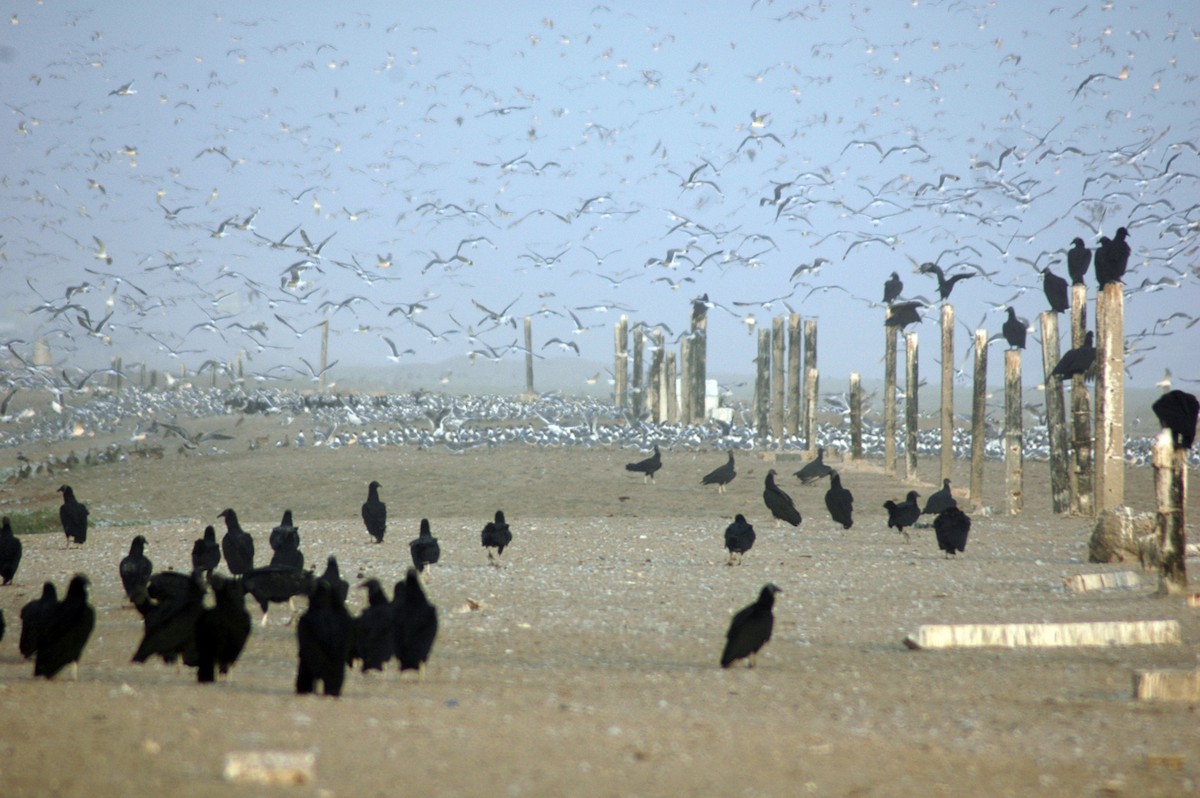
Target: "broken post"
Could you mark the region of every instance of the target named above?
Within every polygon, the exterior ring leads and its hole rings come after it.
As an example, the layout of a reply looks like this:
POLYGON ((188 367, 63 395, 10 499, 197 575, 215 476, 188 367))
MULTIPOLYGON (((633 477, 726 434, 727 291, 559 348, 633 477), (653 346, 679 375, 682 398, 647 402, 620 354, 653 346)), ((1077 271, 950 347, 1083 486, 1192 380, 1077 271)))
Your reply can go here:
POLYGON ((1099 510, 1115 508, 1123 504, 1124 490, 1124 352, 1125 346, 1123 328, 1124 285, 1119 282, 1112 282, 1101 288, 1096 298, 1096 401, 1096 455, 1098 459, 1095 475, 1095 507, 1099 510))
POLYGON ((806 449, 812 450, 816 448, 816 424, 818 388, 817 339, 817 321, 813 319, 804 320, 804 351, 803 355, 804 365, 804 401, 802 407, 802 426, 806 449))
POLYGON ((679 413, 676 389, 676 356, 674 352, 668 350, 665 354, 664 374, 664 417, 667 422, 673 424, 678 422, 679 413))
POLYGON ((905 452, 906 456, 906 478, 911 481, 916 479, 917 467, 917 439, 919 416, 918 336, 916 332, 910 332, 905 335, 906 349, 905 452))
POLYGON ((861 459, 863 455, 862 436, 862 391, 860 375, 856 372, 852 372, 850 376, 849 403, 851 433, 851 460, 861 459))
POLYGON ((614 400, 615 409, 619 412, 625 409, 626 401, 628 370, 628 345, 627 316, 622 315, 614 327, 615 340, 614 387, 614 400))
POLYGON ((987 365, 987 347, 988 335, 986 330, 980 329, 975 331, 975 362, 972 401, 972 430, 970 484, 970 497, 975 510, 983 509, 983 487, 986 423, 987 365))
POLYGON ((780 316, 772 319, 772 365, 770 423, 772 436, 777 440, 782 440, 784 433, 784 391, 785 381, 784 370, 785 364, 784 360, 785 354, 784 318, 780 316))
POLYGON ((755 412, 755 424, 757 436, 761 439, 765 439, 769 431, 770 368, 771 362, 770 337, 770 331, 761 327, 758 331, 758 355, 756 359, 755 412))
POLYGON ((661 328, 656 328, 651 331, 651 363, 648 378, 648 396, 647 403, 649 413, 654 422, 661 422, 663 418, 662 398, 663 390, 663 334, 661 328))
POLYGON ((1173 436, 1169 429, 1164 428, 1154 441, 1152 452, 1157 510, 1156 526, 1161 554, 1159 568, 1159 593, 1166 595, 1182 594, 1187 587, 1186 560, 1186 525, 1185 512, 1187 496, 1186 473, 1186 460, 1187 450, 1175 448, 1173 436))
POLYGON ((704 301, 693 301, 691 323, 692 339, 691 354, 692 360, 690 396, 691 404, 690 415, 693 423, 703 423, 705 419, 706 357, 707 315, 708 303, 704 301))
MULTIPOLYGON (((1070 474, 1070 484, 1072 492, 1072 514, 1088 517, 1093 516, 1093 449, 1090 399, 1083 375, 1077 375, 1072 378, 1071 406, 1072 426, 1072 468, 1070 474)), ((1087 308, 1087 287, 1082 284, 1076 284, 1072 286, 1071 348, 1078 348, 1085 343, 1087 308)))
POLYGON ((940 478, 944 480, 953 478, 953 445, 954 411, 953 389, 954 373, 954 341, 953 337, 955 312, 953 305, 943 304, 941 310, 941 366, 940 451, 940 478))
MULTIPOLYGON (((889 473, 895 473, 897 468, 896 457, 896 363, 897 329, 885 323, 885 358, 884 391, 884 470, 889 473)), ((886 319, 890 320, 892 313, 890 305, 886 310, 886 319)))
POLYGON ((787 346, 788 350, 786 402, 787 406, 786 432, 790 437, 799 434, 801 427, 801 315, 793 312, 789 317, 787 346))
POLYGON ((692 362, 691 357, 691 340, 688 336, 680 340, 679 364, 680 374, 678 404, 678 422, 687 425, 693 423, 691 412, 691 385, 690 370, 692 362))
POLYGON ((1019 514, 1023 507, 1023 460, 1021 358, 1021 349, 1008 349, 1005 354, 1005 453, 1007 510, 1009 514, 1019 514))
POLYGON ((1051 376, 1060 356, 1059 337, 1057 323, 1058 315, 1052 311, 1045 311, 1040 314, 1046 414, 1049 439, 1050 479, 1052 507, 1054 513, 1063 514, 1070 512, 1070 498, 1069 473, 1071 469, 1069 454, 1069 438, 1065 416, 1062 380, 1051 376))
POLYGON ((639 322, 633 330, 633 343, 630 397, 630 409, 634 418, 641 418, 645 411, 644 382, 644 364, 643 360, 645 337, 645 327, 639 322))

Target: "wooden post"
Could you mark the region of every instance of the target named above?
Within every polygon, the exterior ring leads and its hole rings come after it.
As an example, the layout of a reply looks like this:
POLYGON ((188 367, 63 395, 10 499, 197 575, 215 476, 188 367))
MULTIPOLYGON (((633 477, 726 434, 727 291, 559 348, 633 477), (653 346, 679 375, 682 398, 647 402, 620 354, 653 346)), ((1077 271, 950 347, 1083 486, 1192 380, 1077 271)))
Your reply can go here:
MULTIPOLYGON (((1093 492, 1093 448, 1090 398, 1082 374, 1072 377, 1071 410, 1073 429, 1071 437, 1073 454, 1071 475, 1072 503, 1072 513, 1090 518, 1094 513, 1093 492)), ((1074 284, 1072 288, 1072 311, 1071 348, 1078 348, 1085 343, 1087 308, 1087 290, 1084 284, 1074 284)))
MULTIPOLYGON (((896 397, 896 364, 897 328, 885 324, 885 362, 884 385, 884 468, 887 473, 895 473, 897 469, 896 442, 896 422, 897 418, 896 397)), ((886 318, 891 319, 892 311, 890 305, 886 310, 886 318)))
POLYGON ((680 342, 679 365, 680 372, 678 405, 679 423, 687 425, 694 423, 691 414, 691 370, 692 365, 691 342, 690 337, 684 337, 680 342))
POLYGON ((210 368, 210 387, 215 389, 217 380, 218 368, 218 364, 214 359, 210 368))
POLYGON ((149 377, 149 389, 153 391, 157 389, 157 375, 158 373, 157 369, 151 369, 149 377))
POLYGON ((919 383, 918 360, 918 335, 915 331, 905 334, 906 352, 905 450, 906 478, 910 481, 916 480, 917 472, 917 438, 919 419, 919 383))
POLYGON ((640 322, 634 326, 632 338, 633 342, 630 401, 630 408, 633 418, 642 418, 645 412, 644 381, 644 365, 643 360, 645 337, 644 327, 640 322))
POLYGON ((679 410, 676 387, 676 354, 672 351, 667 351, 665 355, 665 362, 664 366, 665 374, 665 406, 664 417, 667 422, 673 424, 677 423, 679 419, 679 410))
POLYGON ((756 435, 761 439, 765 439, 768 433, 769 423, 770 363, 771 359, 770 342, 770 331, 761 327, 758 331, 758 356, 756 360, 755 405, 755 417, 756 435))
POLYGON ((818 383, 819 377, 817 358, 817 321, 813 319, 804 320, 803 330, 804 344, 804 401, 802 407, 803 418, 802 423, 805 445, 809 451, 816 449, 816 421, 818 405, 819 387, 818 383))
POLYGON ((941 400, 940 417, 941 427, 940 450, 940 480, 953 479, 954 388, 954 323, 955 313, 953 305, 943 304, 941 310, 941 400))
POLYGON ((614 327, 615 342, 614 385, 614 402, 615 408, 619 413, 626 408, 628 369, 628 343, 627 316, 622 315, 614 327))
POLYGON ((1171 431, 1164 428, 1156 438, 1152 450, 1152 461, 1154 469, 1157 512, 1156 525, 1161 553, 1159 573, 1159 593, 1169 595, 1182 594, 1187 587, 1186 560, 1186 504, 1187 500, 1186 461, 1187 450, 1175 450, 1171 431))
POLYGON ((147 385, 147 369, 145 361, 141 361, 140 365, 139 388, 144 390, 147 385))
POLYGON ((322 337, 320 357, 320 364, 319 391, 324 391, 326 386, 326 371, 328 360, 329 319, 325 319, 322 324, 322 337))
POLYGON ((115 392, 120 393, 122 386, 122 372, 123 358, 119 356, 113 360, 114 375, 113 373, 113 387, 115 392))
POLYGON ((651 333, 651 363, 648 381, 648 409, 654 422, 661 422, 663 418, 663 411, 661 398, 663 393, 663 334, 661 328, 655 328, 651 333))
POLYGON ((532 321, 531 317, 527 316, 524 319, 525 355, 525 368, 526 394, 531 397, 535 396, 533 361, 533 344, 532 321))
POLYGON ((1072 469, 1069 454, 1069 435, 1065 417, 1063 386, 1061 379, 1051 377, 1052 372, 1060 357, 1059 337, 1057 324, 1058 316, 1052 311, 1045 311, 1040 314, 1046 413, 1049 441, 1051 501, 1053 513, 1064 514, 1070 512, 1071 502, 1069 475, 1072 469))
POLYGON ((693 338, 691 353, 694 363, 691 375, 692 380, 691 393, 691 417, 693 423, 703 423, 705 419, 706 368, 707 302, 693 301, 691 325, 693 338))
POLYGON ((1019 514, 1023 508, 1023 437, 1021 365, 1021 349, 1008 349, 1005 354, 1005 449, 1007 509, 1009 514, 1019 514))
POLYGON ((783 316, 772 318, 772 365, 770 422, 772 435, 776 440, 780 440, 784 437, 785 393, 785 376, 784 372, 785 364, 784 360, 785 354, 785 320, 783 316))
POLYGON ((850 388, 849 393, 851 437, 851 460, 857 460, 863 457, 862 437, 862 391, 860 375, 856 372, 852 372, 850 376, 850 388))
POLYGON ((795 436, 799 434, 801 426, 801 316, 795 312, 789 316, 788 327, 788 340, 787 345, 788 351, 786 403, 787 409, 786 433, 790 436, 795 436))
POLYGON ((1123 319, 1124 287, 1120 282, 1112 282, 1101 289, 1096 298, 1096 351, 1096 455, 1098 459, 1095 477, 1095 505, 1098 511, 1119 507, 1123 504, 1124 488, 1124 327, 1123 319))
POLYGON ((970 487, 970 495, 973 506, 977 511, 984 507, 983 493, 984 459, 986 444, 987 351, 988 334, 986 330, 980 329, 975 331, 975 362, 972 401, 972 429, 970 487))

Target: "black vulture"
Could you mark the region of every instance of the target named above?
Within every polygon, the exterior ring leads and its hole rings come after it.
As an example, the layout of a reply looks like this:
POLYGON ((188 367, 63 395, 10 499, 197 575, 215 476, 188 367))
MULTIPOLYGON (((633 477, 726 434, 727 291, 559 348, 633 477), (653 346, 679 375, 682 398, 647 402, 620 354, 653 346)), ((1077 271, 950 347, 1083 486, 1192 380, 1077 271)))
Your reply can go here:
POLYGON ((734 458, 734 454, 731 449, 728 453, 728 458, 727 462, 717 467, 702 478, 701 485, 718 485, 718 493, 724 493, 728 484, 730 484, 736 476, 734 458))
POLYGON ((939 296, 944 301, 948 299, 956 282, 976 276, 975 273, 966 272, 957 274, 947 278, 941 268, 937 264, 927 262, 921 265, 918 270, 921 274, 934 274, 937 280, 939 296))
POLYGON ((300 543, 299 539, 298 528, 294 525, 292 511, 288 508, 283 514, 280 524, 272 529, 269 538, 269 544, 272 551, 277 551, 282 545, 291 545, 294 535, 294 545, 297 549, 300 543))
POLYGON ((1131 251, 1126 239, 1128 235, 1128 231, 1124 226, 1117 230, 1114 240, 1103 237, 1094 255, 1095 276, 1101 288, 1112 282, 1120 282, 1125 275, 1131 251))
POLYGON ((741 564, 744 554, 752 548, 756 538, 756 534, 752 525, 748 523, 742 514, 737 514, 733 522, 725 528, 725 547, 728 551, 727 565, 735 565, 735 554, 737 564, 741 564))
POLYGON ((274 550, 269 565, 286 567, 298 570, 304 568, 305 558, 299 547, 299 535, 295 527, 285 528, 277 537, 272 533, 278 546, 273 546, 274 550))
POLYGON ((1053 369, 1051 376, 1057 376, 1064 379, 1081 374, 1089 376, 1096 360, 1096 350, 1094 346, 1094 335, 1093 331, 1087 331, 1085 341, 1081 347, 1069 350, 1065 353, 1053 369))
POLYGON ((26 603, 19 612, 22 623, 22 629, 19 641, 19 652, 27 659, 31 657, 36 653, 42 630, 48 623, 58 603, 57 590, 52 582, 47 581, 43 584, 43 588, 41 596, 26 603))
POLYGON ((22 556, 23 547, 20 539, 15 536, 11 526, 9 517, 4 516, 0 528, 0 584, 7 585, 11 583, 19 567, 22 556))
POLYGON ((896 528, 899 533, 904 535, 905 541, 909 542, 909 534, 905 529, 916 523, 921 513, 921 509, 917 502, 919 495, 916 491, 909 491, 905 500, 899 504, 889 499, 882 505, 888 510, 888 528, 896 528))
POLYGON ((406 670, 418 670, 418 676, 422 676, 436 637, 438 627, 437 610, 427 599, 421 587, 416 570, 409 568, 405 579, 394 586, 393 605, 395 654, 402 672, 406 670))
POLYGON ((60 521, 68 542, 74 542, 81 545, 85 543, 88 529, 88 508, 76 499, 73 489, 67 485, 63 485, 57 490, 63 494, 63 502, 59 510, 60 521))
POLYGON ((835 469, 830 476, 830 486, 825 495, 825 502, 832 519, 843 526, 843 529, 850 529, 853 524, 853 496, 850 490, 843 487, 838 473, 835 469))
POLYGON ((890 304, 890 313, 885 320, 885 326, 903 328, 911 324, 920 322, 922 318, 919 311, 926 306, 920 301, 907 301, 890 304))
POLYGON ((308 607, 297 623, 298 653, 298 668, 295 686, 297 694, 312 694, 317 680, 322 683, 323 693, 328 696, 339 696, 343 685, 350 644, 352 620, 343 603, 338 600, 332 587, 322 580, 317 580, 309 601, 308 607))
POLYGON ((78 680, 77 664, 95 626, 95 611, 88 602, 87 577, 78 573, 70 581, 65 598, 54 606, 39 634, 35 659, 34 675, 52 679, 68 664, 72 664, 74 679, 78 680))
POLYGON ((440 547, 438 541, 431 533, 428 519, 422 519, 420 523, 419 537, 410 542, 410 552, 414 567, 420 571, 425 571, 427 567, 438 562, 440 555, 440 547))
POLYGON ((903 284, 897 272, 892 272, 890 278, 885 282, 884 287, 883 302, 890 305, 900 296, 903 290, 903 284))
POLYGON ((251 630, 251 618, 245 607, 244 590, 241 581, 217 574, 210 577, 215 603, 213 607, 204 609, 196 622, 195 635, 195 661, 187 664, 197 666, 197 680, 201 683, 215 682, 216 672, 225 675, 240 656, 251 630))
POLYGON ((223 511, 217 516, 225 520, 227 531, 222 539, 221 546, 225 561, 230 573, 236 576, 246 573, 254 568, 253 564, 255 549, 253 537, 241 528, 235 511, 231 508, 223 511))
POLYGON ((825 450, 824 447, 818 447, 815 459, 809 462, 794 474, 805 485, 809 485, 832 473, 833 469, 824 463, 823 458, 825 450))
POLYGON ((775 596, 781 590, 773 584, 769 583, 762 588, 757 600, 734 615, 727 633, 727 639, 720 661, 721 668, 728 668, 737 660, 748 657, 748 667, 753 668, 755 664, 756 653, 770 640, 774 622, 773 611, 775 596))
POLYGON ((341 578, 339 566, 335 556, 330 555, 327 559, 327 565, 325 570, 319 579, 330 585, 334 592, 337 601, 344 605, 348 597, 349 585, 347 581, 341 578))
POLYGON ((778 526, 780 521, 784 521, 793 526, 798 526, 802 520, 800 512, 795 507, 791 497, 777 486, 774 479, 777 472, 773 468, 766 474, 763 496, 764 502, 776 520, 778 526))
POLYGON ((949 479, 944 479, 942 488, 929 496, 922 511, 922 514, 938 515, 950 507, 957 507, 957 502, 952 493, 949 479))
POLYGON ((1002 325, 1002 333, 1010 348, 1015 349, 1026 349, 1027 333, 1028 329, 1026 324, 1017 317, 1014 310, 1011 306, 1007 308, 1008 318, 1002 325))
POLYGON ((947 558, 955 556, 957 552, 964 552, 972 520, 956 506, 950 506, 941 512, 934 521, 934 528, 939 549, 945 552, 947 558))
POLYGON ((141 664, 156 653, 167 663, 172 663, 186 653, 188 658, 194 658, 196 624, 204 608, 205 585, 201 573, 197 572, 188 579, 186 593, 172 596, 147 611, 144 617, 144 636, 131 660, 141 664))
POLYGON ((192 576, 185 573, 168 570, 153 574, 150 578, 144 592, 146 596, 158 603, 165 603, 187 595, 192 589, 191 582, 192 576))
POLYGON ((377 579, 372 578, 360 585, 368 591, 368 604, 354 621, 353 648, 353 657, 361 661, 361 669, 364 673, 369 670, 382 670, 395 653, 394 634, 393 607, 380 583, 377 579))
POLYGON ((1068 284, 1065 279, 1052 273, 1049 267, 1044 267, 1042 271, 1043 277, 1043 291, 1051 310, 1055 313, 1060 313, 1070 309, 1070 300, 1068 284))
POLYGON ((371 481, 368 486, 368 499, 362 504, 361 513, 367 532, 374 538, 376 543, 382 543, 386 530, 387 511, 386 504, 379 499, 378 491, 381 486, 377 481, 371 481))
POLYGON ((504 549, 512 543, 512 533, 506 521, 503 511, 497 509, 494 521, 487 523, 481 533, 481 544, 487 551, 489 563, 498 564, 504 549))
POLYGON ((628 463, 625 467, 627 471, 644 473, 644 481, 654 481, 654 474, 662 467, 661 454, 658 446, 654 445, 654 454, 650 457, 635 463, 628 463))
POLYGON ((1170 430, 1175 449, 1190 449, 1195 440, 1200 403, 1195 395, 1179 390, 1173 390, 1164 394, 1153 403, 1152 409, 1162 426, 1170 430))
POLYGON ((147 588, 153 571, 152 561, 144 555, 144 550, 147 542, 144 536, 138 535, 132 540, 128 555, 123 558, 119 565, 119 574, 126 596, 131 599, 137 590, 147 588))
POLYGON ((310 594, 313 589, 315 579, 311 571, 287 566, 269 565, 253 569, 242 576, 243 589, 257 601, 264 614, 260 625, 265 626, 268 621, 270 603, 288 603, 291 607, 294 596, 310 594))
POLYGON ((1085 245, 1084 241, 1077 237, 1072 242, 1072 247, 1067 253, 1067 259, 1068 273, 1073 284, 1083 284, 1085 276, 1092 261, 1092 252, 1085 245))
POLYGON ((201 570, 205 572, 206 576, 211 577, 213 570, 221 563, 221 551, 216 539, 214 526, 209 525, 204 529, 203 537, 194 541, 192 551, 192 562, 193 570, 201 570))

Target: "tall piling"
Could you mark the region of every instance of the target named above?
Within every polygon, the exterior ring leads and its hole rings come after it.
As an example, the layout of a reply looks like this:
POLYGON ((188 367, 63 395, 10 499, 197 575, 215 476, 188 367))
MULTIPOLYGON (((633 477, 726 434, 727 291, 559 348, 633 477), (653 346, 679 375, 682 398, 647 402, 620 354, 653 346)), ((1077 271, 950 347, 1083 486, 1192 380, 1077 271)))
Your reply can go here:
POLYGON ((1112 282, 1100 289, 1096 298, 1096 362, 1097 374, 1095 390, 1096 426, 1095 432, 1097 465, 1095 471, 1095 505, 1098 511, 1116 508, 1123 504, 1124 492, 1124 285, 1119 282, 1112 282))
POLYGON ((630 395, 630 403, 631 415, 635 418, 643 417, 645 410, 644 381, 644 357, 645 329, 642 323, 637 323, 632 332, 632 340, 633 344, 630 395))
POLYGON ((628 371, 629 367, 628 348, 628 316, 622 315, 614 327, 615 344, 614 348, 615 354, 614 371, 614 406, 618 413, 626 409, 628 371))
POLYGON ((954 383, 954 323, 955 315, 954 306, 944 303, 941 308, 941 380, 940 435, 940 480, 953 479, 954 383))
POLYGON ((650 416, 654 422, 661 422, 664 416, 662 404, 664 375, 663 368, 664 355, 663 346, 663 333, 661 328, 656 328, 651 331, 651 351, 647 405, 650 416))
POLYGON ((1008 349, 1005 354, 1005 457, 1007 510, 1009 514, 1019 514, 1023 508, 1023 418, 1021 372, 1021 349, 1008 349))
MULTIPOLYGON (((897 473, 896 441, 896 432, 897 410, 896 406, 897 360, 897 328, 885 323, 885 356, 883 413, 884 451, 884 470, 888 473, 897 473)), ((892 312, 890 305, 886 310, 886 319, 890 320, 892 312)))
POLYGON ((1066 422, 1062 379, 1050 376, 1060 357, 1058 325, 1058 315, 1052 311, 1044 311, 1040 316, 1046 416, 1049 444, 1051 501, 1053 513, 1068 514, 1071 508, 1071 497, 1069 477, 1071 471, 1069 437, 1069 432, 1066 422))
POLYGON ((672 351, 666 351, 664 362, 664 385, 665 403, 664 417, 667 422, 673 424, 678 423, 679 417, 679 408, 676 387, 676 354, 672 351))
POLYGON ((786 432, 790 437, 799 434, 801 427, 801 319, 800 314, 792 313, 788 319, 787 364, 786 432))
POLYGON ((862 431, 862 390, 860 373, 852 372, 850 376, 849 391, 849 405, 851 436, 851 460, 861 460, 863 456, 862 431))
POLYGON ((806 319, 803 325, 804 351, 803 355, 804 367, 804 400, 802 406, 802 429, 806 448, 812 450, 816 448, 816 421, 818 405, 819 385, 818 386, 819 375, 817 357, 817 338, 818 328, 816 319, 806 319))
POLYGON ((692 336, 691 356, 693 361, 691 376, 691 416, 693 423, 703 423, 705 419, 706 367, 707 316, 708 302, 693 301, 692 308, 691 328, 692 336))
POLYGON ((974 509, 979 510, 984 507, 983 493, 984 461, 986 446, 987 351, 988 334, 986 330, 980 329, 975 331, 975 350, 974 377, 972 399, 970 489, 970 496, 974 509))
POLYGON ((782 440, 784 433, 785 403, 785 332, 785 320, 783 316, 772 318, 772 363, 770 423, 772 436, 777 440, 782 440))
POLYGON ((771 360, 770 331, 761 327, 758 331, 758 351, 756 361, 755 403, 755 420, 756 434, 759 439, 765 439, 769 433, 770 374, 771 360))
MULTIPOLYGON (((1093 474, 1093 449, 1091 403, 1083 375, 1072 376, 1071 403, 1072 431, 1071 435, 1072 467, 1070 474, 1072 495, 1072 514, 1091 517, 1094 511, 1093 474)), ((1073 284, 1072 289, 1071 326, 1071 348, 1082 347, 1085 341, 1087 322, 1087 289, 1085 284, 1073 284)))
POLYGON ((536 395, 534 384, 532 318, 527 315, 524 319, 525 355, 525 368, 526 394, 531 397, 536 395))
POLYGON ((1175 448, 1171 431, 1164 428, 1153 442, 1152 459, 1155 476, 1156 512, 1156 529, 1160 546, 1159 593, 1173 595, 1183 593, 1188 583, 1186 571, 1186 504, 1187 500, 1186 463, 1187 450, 1175 448))
POLYGON ((322 392, 326 389, 326 380, 328 360, 328 346, 330 325, 327 317, 322 324, 322 332, 320 356, 319 390, 322 392))
POLYGON ((691 350, 692 342, 690 337, 684 337, 680 342, 679 360, 678 365, 680 370, 678 404, 677 410, 679 423, 686 425, 694 423, 691 413, 692 406, 691 401, 691 371, 692 360, 691 350))
POLYGON ((905 334, 906 352, 905 446, 906 478, 910 481, 915 481, 917 473, 917 445, 919 416, 918 335, 915 331, 905 334))

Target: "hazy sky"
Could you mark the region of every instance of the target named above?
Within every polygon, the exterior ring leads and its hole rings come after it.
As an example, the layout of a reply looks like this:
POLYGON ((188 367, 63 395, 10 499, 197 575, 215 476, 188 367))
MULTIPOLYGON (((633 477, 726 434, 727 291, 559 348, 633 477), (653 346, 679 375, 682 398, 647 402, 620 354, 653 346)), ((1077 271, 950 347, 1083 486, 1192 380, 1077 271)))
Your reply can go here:
MULTIPOLYGON (((535 351, 548 357, 577 357, 550 339, 576 345, 584 358, 610 364, 617 315, 684 332, 693 296, 710 296, 709 369, 750 373, 757 346, 748 329, 790 309, 819 320, 822 375, 881 374, 882 283, 898 270, 909 295, 937 299, 934 279, 913 272, 925 260, 978 275, 956 286, 957 360, 969 370, 970 331, 981 323, 998 333, 1007 301, 1032 323, 1046 306, 1035 265, 1066 275, 1062 252, 1077 235, 1091 245, 1123 224, 1131 230, 1126 326, 1133 384, 1152 385, 1169 365, 1177 378, 1200 379, 1197 270, 1199 24, 1176 3, 782 3, 749 3, 431 3, 77 4, 16 2, 0 36, 0 81, 4 87, 0 198, 3 341, 44 336, 66 362, 95 367, 117 354, 166 367, 248 355, 251 370, 318 362, 321 320, 331 320, 331 360, 393 368, 389 338, 406 361, 438 361, 473 351, 520 359, 509 347, 522 333, 505 319, 535 315, 535 351)), ((936 309, 921 323, 923 374, 935 374, 936 309)), ((1041 352, 1031 338, 1025 373, 1035 381, 1041 352)))

